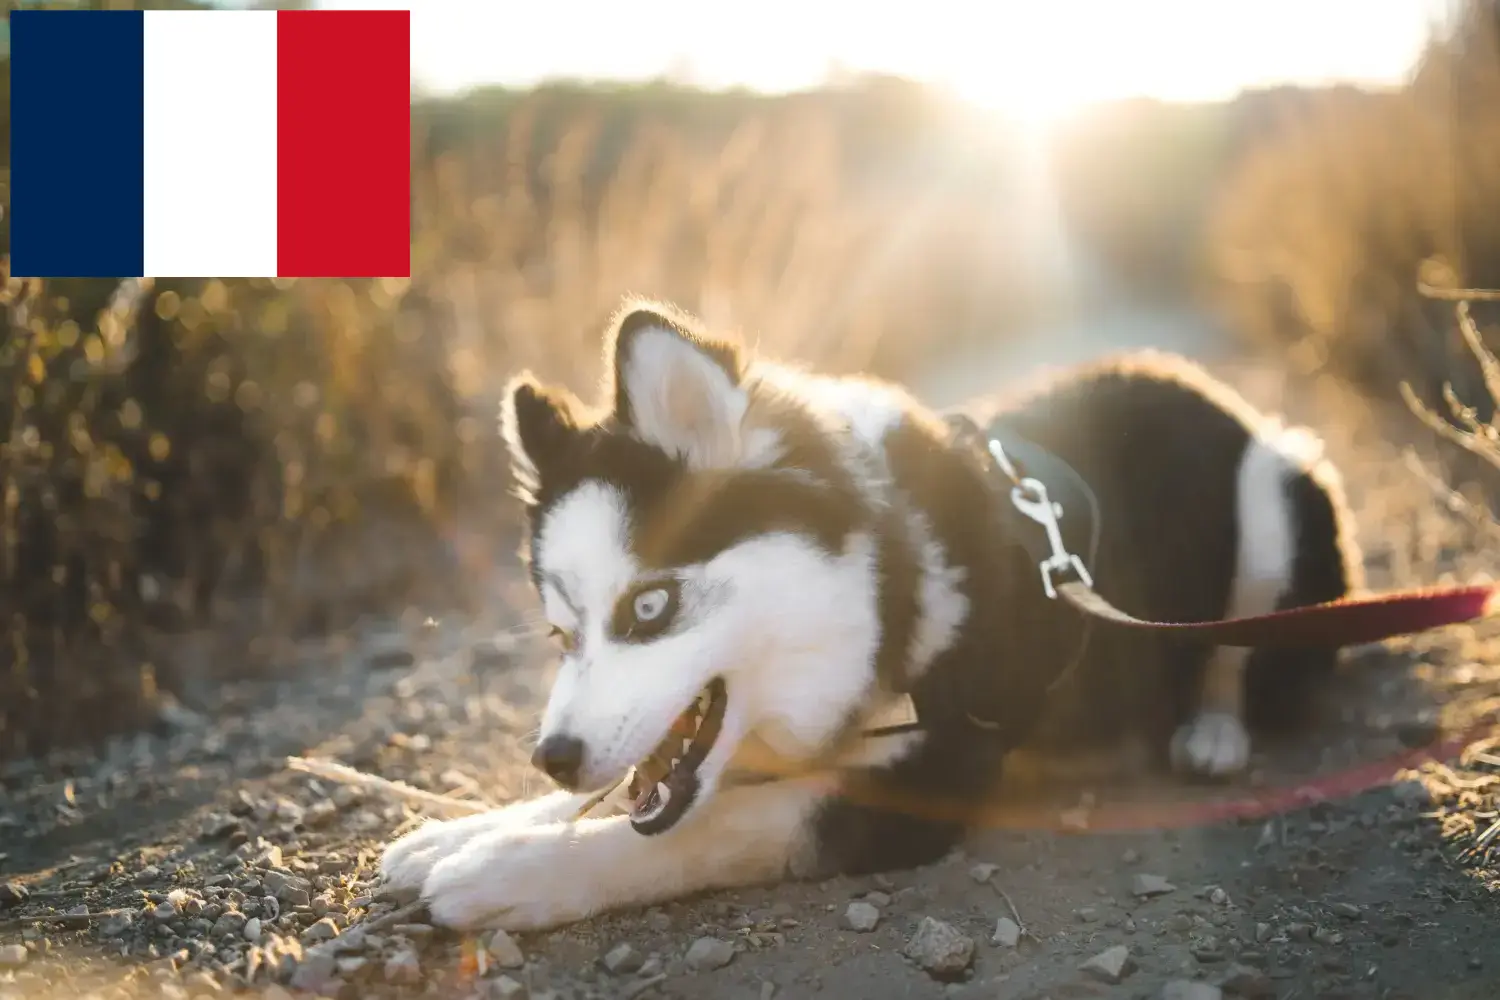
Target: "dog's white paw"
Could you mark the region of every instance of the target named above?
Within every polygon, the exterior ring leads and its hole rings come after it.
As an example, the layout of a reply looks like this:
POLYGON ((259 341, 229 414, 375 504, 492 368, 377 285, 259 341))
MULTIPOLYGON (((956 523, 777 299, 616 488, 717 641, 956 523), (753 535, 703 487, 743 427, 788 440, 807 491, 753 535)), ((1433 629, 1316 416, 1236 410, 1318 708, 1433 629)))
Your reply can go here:
POLYGON ((475 838, 434 865, 421 891, 434 923, 456 929, 501 928, 512 931, 542 930, 584 918, 602 907, 602 901, 592 898, 598 879, 569 867, 570 856, 576 847, 575 826, 560 824, 550 826, 500 830, 475 838))
POLYGON ((389 845, 383 853, 380 868, 383 881, 394 888, 421 888, 435 864, 457 852, 476 837, 496 830, 523 826, 530 818, 523 804, 444 821, 430 821, 389 845))
POLYGON ((1171 741, 1171 757, 1173 766, 1181 772, 1211 777, 1224 777, 1242 772, 1248 766, 1251 746, 1249 735, 1242 722, 1232 714, 1217 712, 1204 712, 1178 730, 1171 741))
POLYGON ((502 830, 512 830, 570 820, 587 797, 565 792, 555 792, 540 798, 514 803, 505 807, 447 821, 431 821, 389 845, 382 856, 381 873, 385 883, 395 888, 421 888, 435 864, 457 852, 476 837, 502 830))

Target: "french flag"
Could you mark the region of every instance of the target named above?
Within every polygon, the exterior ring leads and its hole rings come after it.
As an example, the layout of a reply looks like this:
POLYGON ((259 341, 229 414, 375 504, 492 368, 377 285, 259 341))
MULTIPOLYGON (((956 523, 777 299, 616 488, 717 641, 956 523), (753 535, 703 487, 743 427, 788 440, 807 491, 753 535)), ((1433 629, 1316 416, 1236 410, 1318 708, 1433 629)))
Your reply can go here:
POLYGON ((409 11, 396 10, 61 11, 32 9, 11 11, 11 273, 27 277, 404 277, 410 275, 410 102, 409 11))

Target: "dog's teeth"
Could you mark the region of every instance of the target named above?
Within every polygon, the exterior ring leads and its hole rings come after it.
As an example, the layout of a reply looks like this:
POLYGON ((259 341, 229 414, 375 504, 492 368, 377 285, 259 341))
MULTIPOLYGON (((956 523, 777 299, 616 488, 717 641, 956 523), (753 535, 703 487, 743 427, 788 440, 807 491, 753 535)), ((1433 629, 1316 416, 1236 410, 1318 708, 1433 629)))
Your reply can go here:
POLYGON ((653 799, 647 812, 647 818, 653 818, 663 812, 670 800, 671 794, 670 788, 665 783, 658 783, 653 799))

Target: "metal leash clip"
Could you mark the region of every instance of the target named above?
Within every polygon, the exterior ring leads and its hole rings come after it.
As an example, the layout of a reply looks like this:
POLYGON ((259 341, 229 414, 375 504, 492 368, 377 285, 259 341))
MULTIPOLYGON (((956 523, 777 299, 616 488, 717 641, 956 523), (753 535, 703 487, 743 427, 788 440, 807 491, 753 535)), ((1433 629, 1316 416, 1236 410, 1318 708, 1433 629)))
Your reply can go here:
POLYGON ((1011 491, 1012 502, 1019 512, 1043 527, 1046 534, 1051 553, 1048 558, 1038 564, 1047 598, 1056 599, 1057 595, 1054 573, 1070 572, 1090 590, 1093 586, 1092 579, 1081 559, 1067 550, 1058 522, 1063 515, 1062 507, 1051 500, 1043 483, 1035 478, 1027 477, 1018 481, 1011 491))

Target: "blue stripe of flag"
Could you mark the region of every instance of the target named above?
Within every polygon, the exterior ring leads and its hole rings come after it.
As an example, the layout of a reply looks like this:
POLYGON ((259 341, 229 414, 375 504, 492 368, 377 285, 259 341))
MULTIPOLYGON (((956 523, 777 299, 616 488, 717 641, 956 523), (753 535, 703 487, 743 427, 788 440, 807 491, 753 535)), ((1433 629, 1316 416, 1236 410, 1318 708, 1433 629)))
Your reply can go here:
POLYGON ((115 277, 144 274, 144 98, 144 19, 141 11, 69 11, 13 10, 10 15, 11 52, 12 274, 27 277, 115 277))

